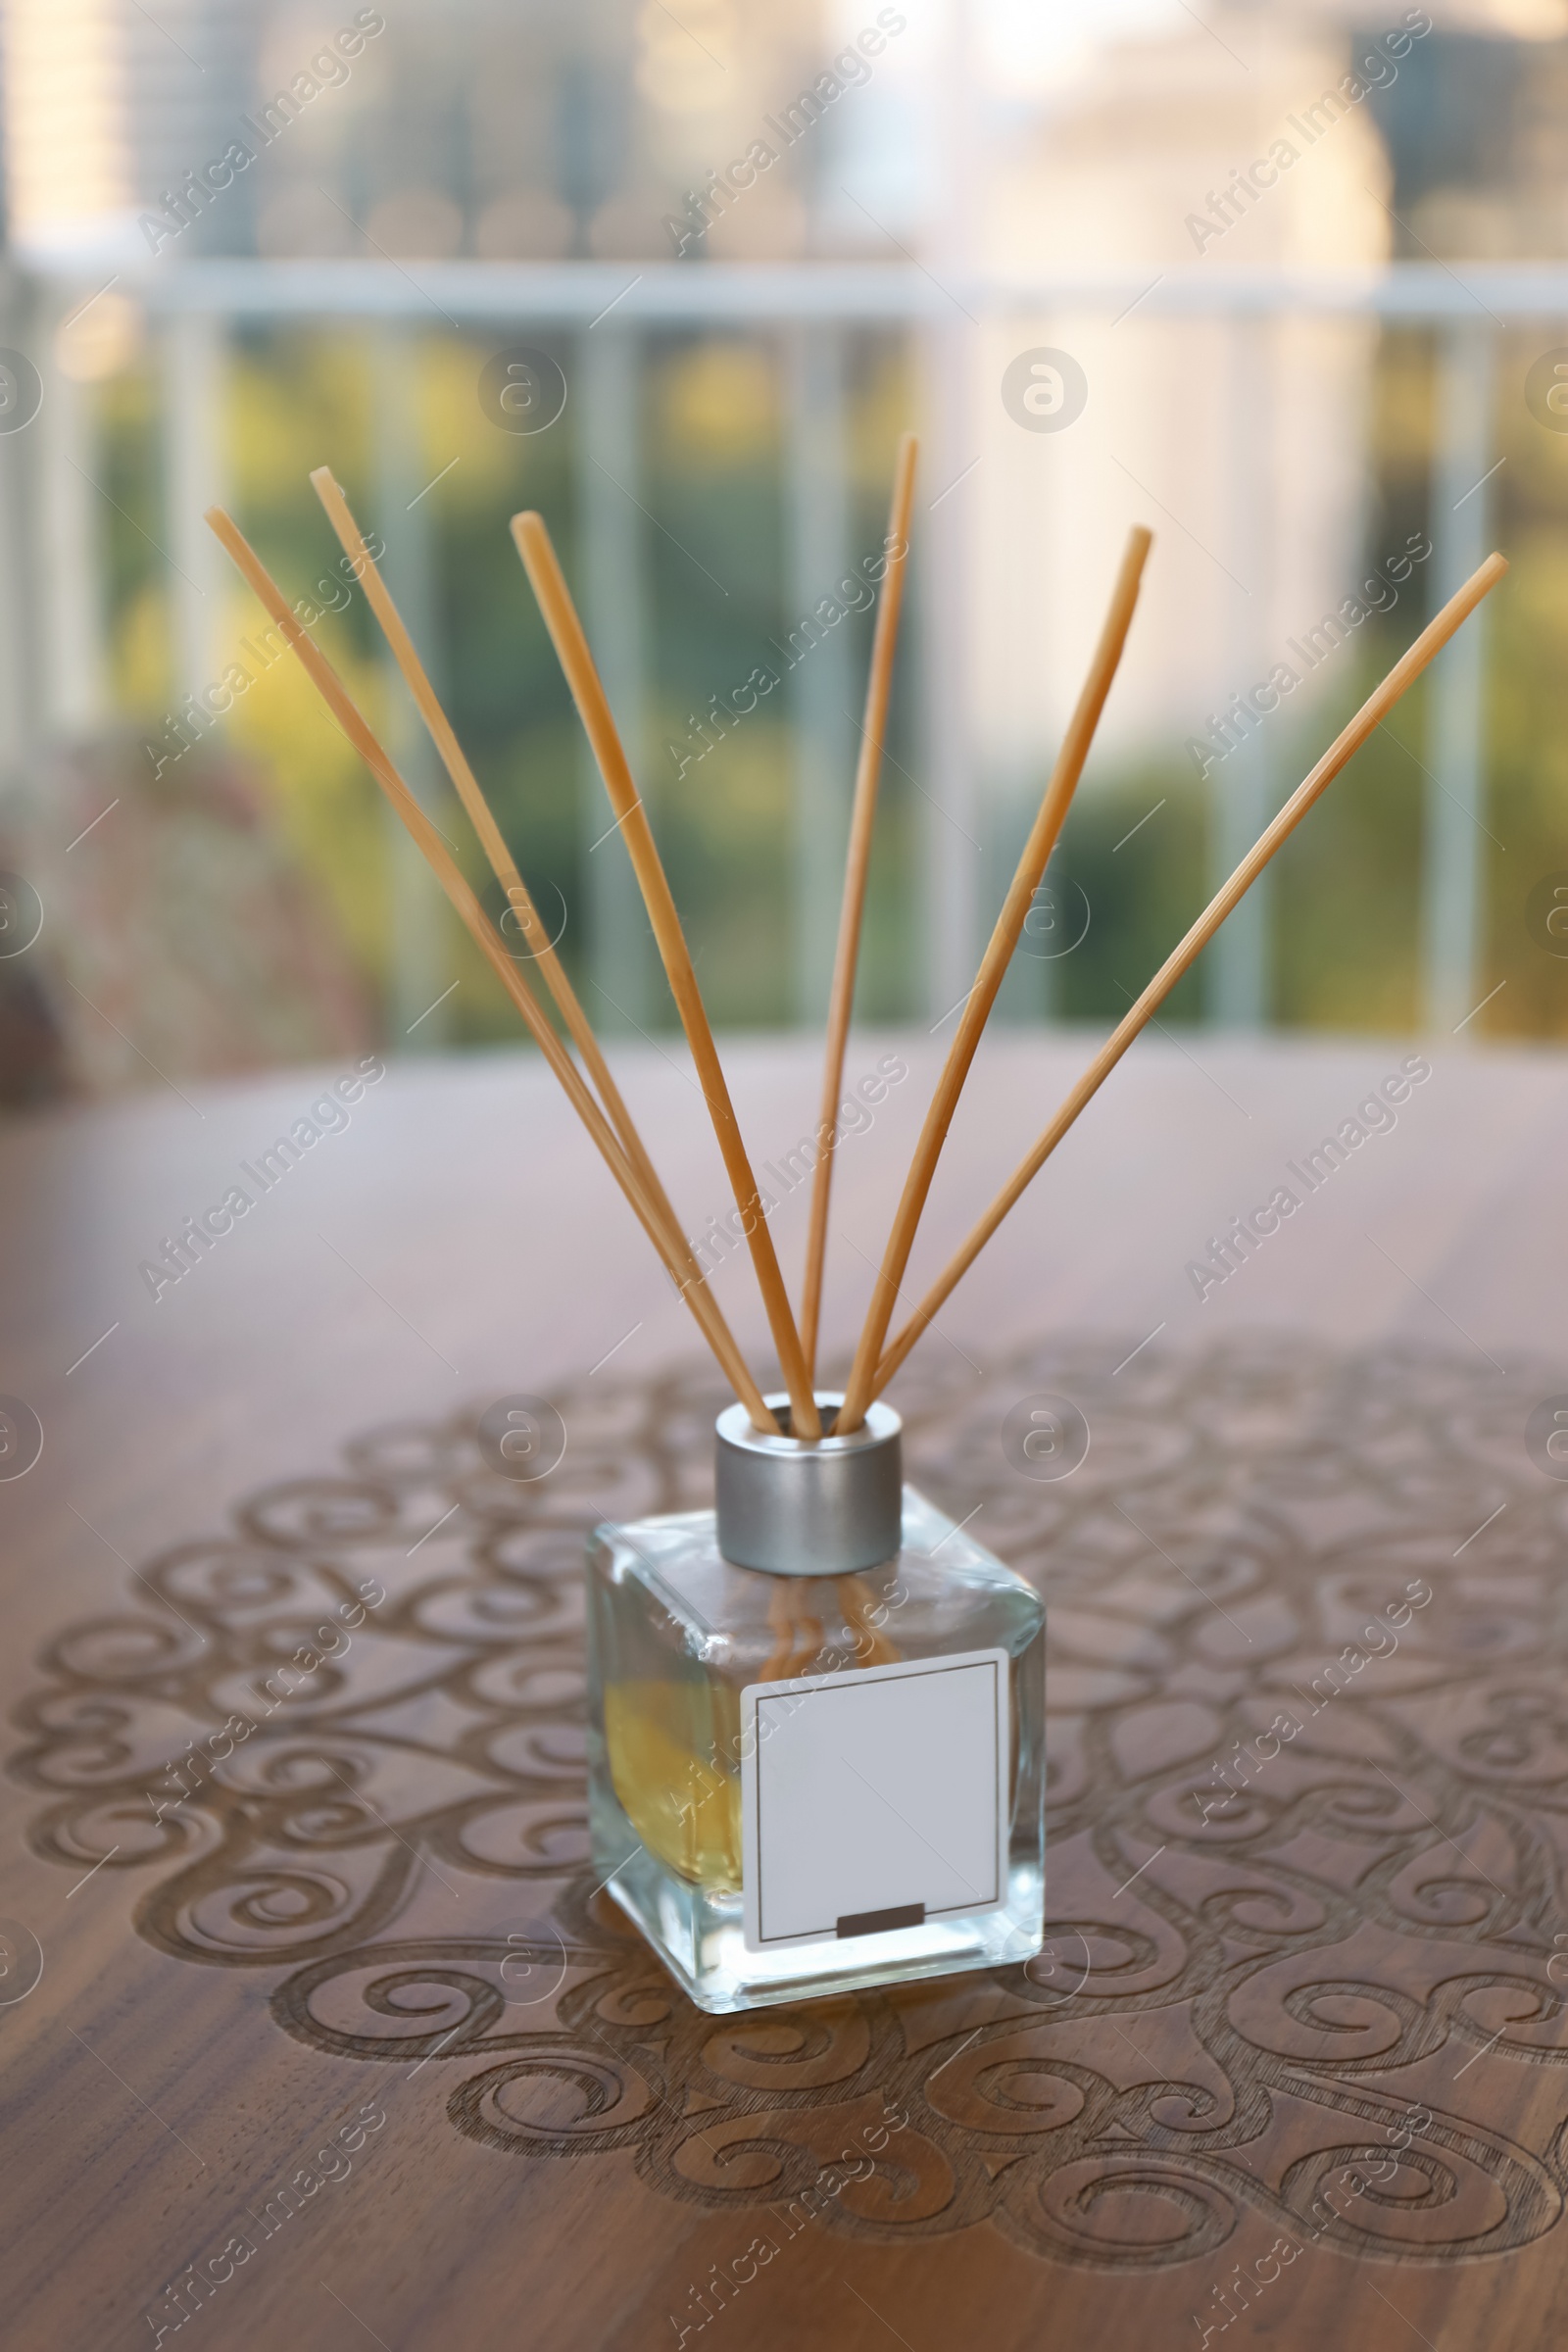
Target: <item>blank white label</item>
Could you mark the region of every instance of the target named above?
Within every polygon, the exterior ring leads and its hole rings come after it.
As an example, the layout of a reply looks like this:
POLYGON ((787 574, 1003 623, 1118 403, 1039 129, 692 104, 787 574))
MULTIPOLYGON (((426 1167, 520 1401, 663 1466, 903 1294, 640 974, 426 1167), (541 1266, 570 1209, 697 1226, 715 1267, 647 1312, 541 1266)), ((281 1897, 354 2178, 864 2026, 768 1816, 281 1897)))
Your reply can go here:
POLYGON ((745 1944, 751 1950, 866 1935, 926 1920, 997 1909, 1005 1900, 1009 1770, 1008 1653, 997 1648, 746 1687, 742 1693, 743 1890, 745 1944))

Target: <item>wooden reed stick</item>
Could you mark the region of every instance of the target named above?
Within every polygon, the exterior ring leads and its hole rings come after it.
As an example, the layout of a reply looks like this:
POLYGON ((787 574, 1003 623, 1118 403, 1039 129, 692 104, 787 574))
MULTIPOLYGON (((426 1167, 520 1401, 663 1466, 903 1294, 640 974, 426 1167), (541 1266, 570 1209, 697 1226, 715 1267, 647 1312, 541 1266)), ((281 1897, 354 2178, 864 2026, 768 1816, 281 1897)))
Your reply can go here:
POLYGON ((798 1640, 795 1604, 790 1589, 793 1579, 777 1576, 768 1594, 767 1621, 773 1637, 773 1645, 762 1667, 760 1680, 769 1683, 787 1679, 793 1671, 798 1640))
POLYGON ((436 830, 408 788, 328 662, 296 617, 282 594, 226 512, 213 507, 205 518, 302 662, 342 730, 368 766, 421 851, 451 902, 513 1001, 645 1229, 757 1428, 777 1428, 709 1290, 686 1274, 662 1235, 659 1219, 606 1119, 537 1002, 494 933, 481 906, 436 830))
POLYGON ((837 1136, 838 1102, 853 1006, 871 845, 905 580, 917 447, 916 437, 906 432, 899 442, 889 522, 889 554, 873 639, 853 802, 846 872, 830 998, 810 1207, 801 1323, 802 1348, 813 1381, 815 1375, 830 1192, 837 1136))
POLYGON ((962 1013, 919 1137, 868 1308, 836 1428, 841 1434, 859 1427, 872 1395, 879 1359, 943 1146, 985 1026, 1069 808, 1124 647, 1152 535, 1139 525, 1131 531, 1095 654, 1028 838, 962 1013))
POLYGON ((594 753, 633 864, 692 1054, 740 1215, 790 1399, 792 1435, 810 1443, 820 1439, 821 1426, 804 1354, 760 1200, 698 986, 679 918, 651 829, 584 633, 542 517, 531 511, 513 517, 513 534, 594 753))
POLYGON ((846 1626, 855 1638, 856 1663, 860 1667, 901 1662, 902 1653, 889 1635, 870 1621, 871 1597, 859 1574, 849 1574, 835 1580, 839 1602, 846 1626))
MULTIPOLYGON (((685 1280, 701 1283, 705 1279, 579 1001, 483 794, 342 490, 326 466, 313 470, 310 479, 365 591, 398 665, 453 783, 478 834, 488 859, 586 1067, 625 1154, 663 1227, 666 1250, 682 1262, 685 1280)), ((777 1435, 776 1419, 766 1412, 766 1431, 777 1435)))
POLYGON ((1371 733, 1509 567, 1505 560, 1494 552, 1418 637, 1311 770, 1123 1018, 1037 1142, 919 1304, 877 1365, 871 1395, 880 1394, 980 1251, 1128 1048, 1271 858, 1371 733))
POLYGON ((767 1618, 775 1642, 759 1678, 764 1682, 789 1680, 809 1672, 815 1663, 819 1668, 824 1641, 823 1621, 808 1605, 810 1591, 817 1579, 781 1576, 773 1580, 777 1590, 769 1594, 767 1618))

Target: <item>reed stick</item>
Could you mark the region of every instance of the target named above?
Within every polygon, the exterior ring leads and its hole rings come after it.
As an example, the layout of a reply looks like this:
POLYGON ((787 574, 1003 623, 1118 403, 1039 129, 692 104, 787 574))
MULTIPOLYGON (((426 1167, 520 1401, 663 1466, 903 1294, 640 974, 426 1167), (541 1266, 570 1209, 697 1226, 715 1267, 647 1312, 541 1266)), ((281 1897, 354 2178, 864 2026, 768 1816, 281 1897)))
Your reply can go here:
POLYGON ((767 1599, 767 1622, 773 1637, 772 1648, 763 1664, 760 1681, 770 1683, 787 1679, 793 1670, 798 1642, 798 1632, 794 1599, 790 1590, 792 1579, 779 1577, 774 1579, 767 1599))
POLYGON ((870 1621, 871 1596, 859 1573, 841 1576, 835 1580, 841 1611, 846 1625, 855 1639, 856 1664, 860 1667, 901 1662, 903 1654, 890 1636, 870 1621))
POLYGON ((888 532, 889 555, 874 633, 854 792, 846 870, 828 1014, 801 1317, 802 1348, 811 1378, 815 1376, 829 1204, 837 1138, 838 1102, 854 1000, 868 869, 906 573, 917 446, 915 435, 905 433, 898 446, 888 532))
POLYGON ((1152 535, 1137 525, 1130 532, 1099 642, 1034 821, 954 1038, 918 1140, 872 1294, 836 1427, 841 1434, 858 1428, 873 1395, 879 1359, 940 1154, 984 1029, 1069 808, 1126 642, 1152 535))
POLYGON ((933 1285, 878 1363, 869 1394, 881 1392, 986 1244, 1126 1051, 1284 842, 1390 710, 1509 567, 1495 551, 1484 562, 1428 625, 1359 710, 1288 801, 1123 1018, 1026 1156, 933 1285))
MULTIPOLYGON (((631 1166, 663 1225, 665 1242, 683 1265, 686 1280, 705 1279, 582 1006, 473 772, 342 490, 327 466, 312 471, 310 480, 359 579, 448 774, 474 826, 495 876, 500 883, 631 1166)), ((778 1430, 770 1411, 764 1425, 771 1435, 778 1430)))
POLYGON ((792 1435, 809 1443, 820 1439, 821 1425, 809 1375, 756 1182, 698 986, 678 914, 646 813, 579 619, 542 516, 531 511, 513 516, 513 535, 589 739, 631 859, 698 1073, 746 1237, 790 1400, 792 1435))
POLYGON ((773 1636, 773 1647, 762 1668, 760 1679, 764 1682, 787 1681, 808 1673, 814 1663, 819 1665, 826 1632, 821 1619, 808 1604, 808 1596, 817 1579, 780 1576, 773 1580, 777 1589, 768 1596, 767 1621, 773 1636))
POLYGON ((533 995, 495 935, 478 901, 443 842, 338 678, 245 538, 222 509, 207 510, 207 521, 300 660, 335 720, 368 765, 429 863, 448 898, 514 1003, 654 1245, 754 1423, 760 1429, 777 1429, 709 1289, 686 1273, 662 1233, 660 1219, 603 1113, 533 995))

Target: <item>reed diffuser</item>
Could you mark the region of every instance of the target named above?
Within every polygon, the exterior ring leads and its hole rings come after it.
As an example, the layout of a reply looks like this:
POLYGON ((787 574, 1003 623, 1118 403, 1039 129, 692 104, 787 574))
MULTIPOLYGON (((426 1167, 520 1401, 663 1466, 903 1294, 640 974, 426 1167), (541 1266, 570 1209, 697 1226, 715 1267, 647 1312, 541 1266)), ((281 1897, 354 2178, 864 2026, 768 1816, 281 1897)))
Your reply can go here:
POLYGON ((557 1024, 327 660, 227 514, 207 517, 396 809, 562 1085, 735 1393, 715 1429, 715 1509, 600 1527, 590 1544, 590 1802, 596 1872, 701 2008, 727 2011, 863 1985, 1025 1961, 1044 1942, 1044 1608, 1033 1589, 903 1481, 900 1418, 880 1396, 946 1298, 1135 1038, 1310 807, 1507 568, 1494 553, 1439 612, 1323 755, 1123 1018, 947 1266, 893 1331, 919 1221, 969 1067, 1075 793, 1134 613, 1151 535, 1132 531, 1087 677, 946 1058, 894 1216, 845 1390, 818 1388, 816 1358, 841 1084, 908 547, 916 444, 905 435, 895 468, 886 569, 873 640, 831 995, 805 1274, 797 1321, 656 842, 582 628, 541 516, 517 514, 512 532, 590 742, 634 868, 735 1199, 783 1381, 764 1395, 733 1337, 343 493, 324 466, 311 477, 480 842, 561 1023, 557 1024))

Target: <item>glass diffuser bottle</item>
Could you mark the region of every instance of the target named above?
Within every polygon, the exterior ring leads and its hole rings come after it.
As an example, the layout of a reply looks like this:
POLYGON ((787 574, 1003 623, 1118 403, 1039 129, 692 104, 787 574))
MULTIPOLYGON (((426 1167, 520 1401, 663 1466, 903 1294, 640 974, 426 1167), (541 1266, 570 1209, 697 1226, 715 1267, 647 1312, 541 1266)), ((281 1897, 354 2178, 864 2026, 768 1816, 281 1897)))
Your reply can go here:
MULTIPOLYGON (((771 1397, 784 1436, 760 1435, 738 1404, 717 1419, 716 1508, 600 1527, 590 1544, 590 1800, 595 1869, 701 2008, 717 2012, 1026 1959, 1043 1943, 1044 1608, 1033 1589, 903 1482, 899 1415, 874 1403, 858 1431, 808 1446, 790 1437, 788 1399, 771 1397)), ((819 1397, 827 1433, 841 1397, 819 1397)))

